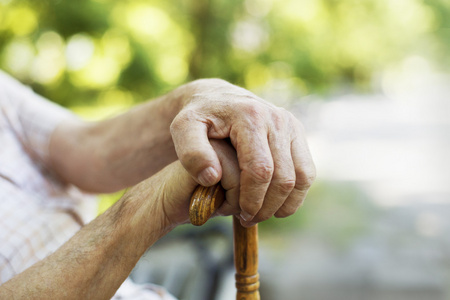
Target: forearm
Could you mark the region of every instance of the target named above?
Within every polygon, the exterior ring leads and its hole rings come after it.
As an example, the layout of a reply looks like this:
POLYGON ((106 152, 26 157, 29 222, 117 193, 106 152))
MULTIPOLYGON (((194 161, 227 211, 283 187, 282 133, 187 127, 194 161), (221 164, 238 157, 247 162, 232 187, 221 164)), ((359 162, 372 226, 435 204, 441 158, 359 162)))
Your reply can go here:
POLYGON ((137 106, 125 113, 114 118, 96 123, 67 123, 58 127, 52 137, 50 148, 50 166, 66 181, 72 183, 87 191, 96 192, 112 192, 133 185, 142 180, 149 177, 177 158, 170 133, 170 124, 183 105, 183 97, 186 93, 187 86, 183 86, 166 95, 154 100, 137 106))
POLYGON ((144 251, 172 228, 165 219, 159 197, 164 194, 159 191, 163 185, 159 182, 152 179, 151 184, 135 187, 106 212, 80 230, 77 234, 53 254, 23 272, 4 284, 0 286, 0 299, 23 299, 31 297, 35 299, 110 299, 129 274, 144 251))

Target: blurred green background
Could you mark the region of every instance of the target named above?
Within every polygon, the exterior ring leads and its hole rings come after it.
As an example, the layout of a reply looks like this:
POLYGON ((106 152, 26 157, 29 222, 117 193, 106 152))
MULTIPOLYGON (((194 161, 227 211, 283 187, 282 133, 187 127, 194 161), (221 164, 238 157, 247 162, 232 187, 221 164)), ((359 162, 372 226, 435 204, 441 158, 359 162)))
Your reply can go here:
MULTIPOLYGON (((146 0, 82 0, 72 1, 50 0, 0 0, 0 68, 31 87, 43 96, 72 110, 84 118, 92 120, 101 119, 124 110, 136 103, 155 97, 191 80, 208 77, 219 77, 258 93, 274 89, 281 85, 292 93, 294 101, 306 95, 319 94, 323 99, 344 89, 368 94, 377 89, 377 76, 384 70, 411 55, 425 56, 445 71, 450 65, 450 2, 446 0, 302 0, 190 0, 168 1, 146 0)), ((121 193, 105 196, 99 211, 105 210, 121 193)), ((315 185, 309 197, 327 199, 323 194, 327 190, 315 185)), ((309 209, 320 211, 327 207, 333 210, 331 199, 328 206, 323 203, 309 209)), ((307 221, 306 217, 288 220, 295 227, 300 220, 307 221)), ((329 196, 346 198, 345 193, 334 193, 329 196)))
MULTIPOLYGON (((344 89, 364 93, 374 92, 378 87, 374 83, 382 71, 411 55, 425 56, 445 71, 450 65, 450 1, 444 0, 338 0, 191 0, 169 1, 145 0, 84 0, 72 1, 50 0, 0 0, 0 67, 47 98, 71 109, 86 119, 96 120, 122 111, 136 103, 155 97, 191 80, 208 77, 219 77, 247 88, 257 93, 281 85, 293 93, 293 101, 307 95, 320 94, 323 99, 344 89)), ((311 197, 323 197, 324 190, 318 185, 312 189, 311 197)), ((119 193, 105 198, 101 211, 121 195, 119 193)), ((323 202, 316 209, 324 209, 323 202)))
MULTIPOLYGON (((433 183, 427 193, 417 194, 414 188, 436 182, 448 187, 448 180, 440 172, 444 160, 435 149, 440 149, 448 158, 448 116, 447 112, 450 58, 450 0, 181 0, 177 1, 135 0, 0 0, 0 68, 31 87, 45 97, 71 109, 85 119, 98 120, 125 110, 136 103, 155 97, 191 80, 208 77, 218 77, 242 86, 275 103, 292 107, 311 104, 307 109, 294 112, 296 116, 301 115, 309 133, 308 139, 318 166, 319 181, 311 188, 306 205, 294 217, 281 220, 273 219, 260 224, 263 284, 274 291, 299 287, 296 278, 302 278, 302 294, 312 285, 312 294, 302 299, 379 299, 366 296, 368 291, 375 291, 386 282, 387 290, 392 291, 396 277, 402 290, 413 291, 400 299, 449 299, 448 280, 423 286, 423 291, 437 286, 448 291, 433 298, 416 293, 421 283, 427 283, 426 278, 450 278, 448 263, 450 223, 445 223, 450 206, 436 206, 434 197, 448 199, 448 194, 437 196, 433 183), (364 297, 349 298, 347 293, 338 298, 332 282, 346 279, 353 284, 350 291, 363 291, 364 297), (385 197, 393 186, 402 186, 410 193, 385 197), (330 296, 318 297, 325 287, 330 287, 330 296), (409 275, 414 277, 410 286, 404 284, 409 275), (317 287, 309 283, 308 278, 317 278, 317 287), (437 168, 427 172, 426 166, 435 164, 437 168), (442 93, 437 97, 436 81, 442 93), (276 274, 267 280, 263 274, 276 274), (411 184, 403 186, 400 178, 411 184), (417 263, 429 260, 429 265, 417 263), (430 165, 428 156, 435 158, 430 165), (319 280, 330 278, 326 284, 319 280), (359 108, 354 102, 365 104, 359 108), (360 176, 366 171, 371 176, 360 176)), ((105 210, 120 193, 102 197, 100 211, 105 210)))
POLYGON ((146 0, 84 0, 72 1, 50 0, 35 1, 19 0, 0 0, 0 67, 51 100, 74 110, 87 118, 97 119, 141 101, 156 96, 190 80, 207 77, 219 77, 257 92, 260 88, 282 83, 301 96, 313 93, 328 94, 343 86, 365 92, 372 89, 373 77, 386 66, 400 60, 407 55, 418 54, 434 58, 442 67, 449 66, 450 34, 449 1, 445 0, 367 0, 363 1, 351 0, 196 0, 164 1, 146 0))

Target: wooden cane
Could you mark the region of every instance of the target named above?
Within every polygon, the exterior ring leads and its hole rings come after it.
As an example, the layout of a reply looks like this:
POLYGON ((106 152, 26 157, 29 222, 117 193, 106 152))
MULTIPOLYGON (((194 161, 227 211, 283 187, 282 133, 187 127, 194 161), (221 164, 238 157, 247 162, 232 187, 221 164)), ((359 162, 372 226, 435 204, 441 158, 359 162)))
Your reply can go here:
MULTIPOLYGON (((242 226, 238 217, 234 216, 233 219, 234 243, 234 260, 236 271, 236 285, 237 291, 236 300, 260 300, 259 289, 258 258, 258 232, 257 225, 247 228, 242 226)), ((225 199, 225 192, 219 183, 214 186, 208 187, 198 186, 192 195, 189 212, 190 220, 193 225, 200 226, 206 222, 225 199)))

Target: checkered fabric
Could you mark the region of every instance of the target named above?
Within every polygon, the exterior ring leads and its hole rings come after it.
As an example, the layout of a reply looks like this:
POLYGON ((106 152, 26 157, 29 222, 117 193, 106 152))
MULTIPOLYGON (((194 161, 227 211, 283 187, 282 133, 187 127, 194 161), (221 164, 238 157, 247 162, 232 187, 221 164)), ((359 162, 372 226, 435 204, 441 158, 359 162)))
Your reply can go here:
MULTIPOLYGON (((46 100, 4 73, 0 71, 0 285, 56 250, 80 229, 84 223, 88 222, 95 216, 97 203, 95 197, 85 194, 73 186, 64 184, 42 164, 48 154, 50 136, 57 124, 68 118, 76 118, 72 113, 46 100)), ((116 294, 115 299, 174 299, 161 288, 153 286, 140 287, 127 280, 116 294)))

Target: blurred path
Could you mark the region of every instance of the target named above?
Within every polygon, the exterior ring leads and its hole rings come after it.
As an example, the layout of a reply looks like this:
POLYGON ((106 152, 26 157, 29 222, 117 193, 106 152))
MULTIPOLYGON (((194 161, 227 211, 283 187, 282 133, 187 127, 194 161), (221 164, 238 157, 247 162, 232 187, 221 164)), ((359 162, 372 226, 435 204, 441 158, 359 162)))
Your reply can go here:
POLYGON ((412 200, 419 203, 450 203, 449 195, 450 191, 450 76, 435 74, 416 74, 385 86, 385 95, 364 96, 358 95, 345 95, 323 102, 310 102, 305 115, 307 124, 311 149, 317 165, 319 178, 336 181, 354 181, 363 184, 376 196, 375 201, 384 206, 410 205, 412 200))
MULTIPOLYGON (((381 85, 384 89, 377 95, 344 95, 327 100, 308 98, 290 110, 304 122, 308 132, 310 145, 317 167, 319 181, 340 184, 354 183, 365 192, 378 210, 375 215, 363 220, 360 227, 368 227, 365 233, 340 248, 331 242, 333 231, 328 238, 303 231, 293 238, 284 249, 278 251, 273 241, 262 241, 261 274, 272 274, 265 283, 267 290, 265 299, 300 299, 305 300, 370 299, 414 299, 443 300, 450 299, 450 79, 449 75, 432 73, 421 59, 413 58, 404 65, 400 75, 393 71, 384 74, 381 85), (411 68, 421 72, 410 72, 411 68)), ((337 215, 332 221, 326 215, 318 222, 343 222, 337 215)), ((358 210, 353 208, 350 213, 357 214, 358 210)))

